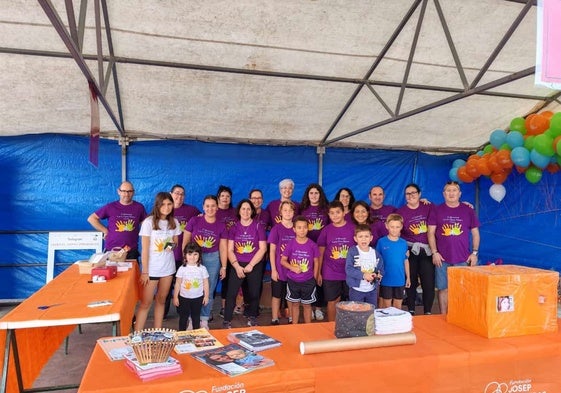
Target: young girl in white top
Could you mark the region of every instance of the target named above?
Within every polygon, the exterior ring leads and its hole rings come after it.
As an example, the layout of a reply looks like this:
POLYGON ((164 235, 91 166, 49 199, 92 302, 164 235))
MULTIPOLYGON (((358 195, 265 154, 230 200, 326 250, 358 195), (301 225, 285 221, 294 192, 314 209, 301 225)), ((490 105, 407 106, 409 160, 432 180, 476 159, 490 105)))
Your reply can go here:
POLYGON ((178 236, 181 232, 180 225, 174 217, 174 204, 171 194, 167 192, 159 192, 156 196, 152 212, 141 224, 140 233, 142 245, 142 270, 140 282, 143 287, 141 297, 141 302, 137 310, 135 331, 143 330, 153 299, 155 299, 154 314, 154 328, 162 328, 165 302, 176 269, 173 250, 178 240, 178 236))
POLYGON ((189 317, 191 318, 193 329, 200 329, 201 313, 202 306, 209 302, 209 274, 205 266, 202 265, 202 251, 200 246, 196 242, 190 241, 184 249, 184 264, 177 270, 173 299, 174 305, 179 308, 179 331, 186 330, 189 317))

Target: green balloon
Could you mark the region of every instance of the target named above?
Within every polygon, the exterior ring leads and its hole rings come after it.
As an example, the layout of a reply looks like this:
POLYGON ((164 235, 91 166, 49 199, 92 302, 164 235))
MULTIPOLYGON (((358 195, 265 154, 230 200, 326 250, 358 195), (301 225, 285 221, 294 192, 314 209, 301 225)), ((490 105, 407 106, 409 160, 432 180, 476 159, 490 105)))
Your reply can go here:
POLYGON ((525 119, 521 117, 517 117, 513 119, 512 120, 509 127, 511 131, 517 131, 525 135, 527 131, 525 127, 525 119))
POLYGON ((525 176, 528 182, 532 184, 536 184, 537 183, 541 180, 542 176, 542 170, 536 167, 532 166, 531 166, 525 171, 525 176))
POLYGON ((550 130, 557 136, 561 135, 561 112, 558 112, 553 115, 550 120, 550 130))
POLYGON ((485 146, 483 150, 484 153, 492 153, 493 151, 493 146, 489 144, 490 145, 485 146))
POLYGON ((535 136, 529 136, 525 139, 524 143, 524 147, 529 151, 531 151, 534 147, 534 142, 535 136))
POLYGON ((557 164, 561 165, 561 156, 557 155, 556 156, 557 164))
POLYGON ((555 151, 553 145, 553 139, 545 134, 541 134, 534 137, 534 149, 539 153, 545 156, 550 157, 554 155, 555 151))
POLYGON ((499 150, 506 150, 511 151, 512 149, 508 143, 505 143, 501 145, 499 150))

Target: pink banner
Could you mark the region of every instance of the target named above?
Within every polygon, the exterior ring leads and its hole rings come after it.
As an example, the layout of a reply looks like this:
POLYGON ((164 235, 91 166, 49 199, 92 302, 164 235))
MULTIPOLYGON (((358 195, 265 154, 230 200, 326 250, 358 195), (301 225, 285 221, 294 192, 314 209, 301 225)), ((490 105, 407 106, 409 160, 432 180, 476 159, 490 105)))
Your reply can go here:
POLYGON ((90 96, 91 118, 90 142, 89 149, 89 161, 96 167, 98 167, 99 151, 100 127, 100 123, 99 108, 97 96, 93 85, 90 81, 89 86, 90 96))
POLYGON ((536 68, 536 83, 538 83, 554 89, 561 89, 561 0, 541 0, 538 7, 537 48, 538 52, 536 68))

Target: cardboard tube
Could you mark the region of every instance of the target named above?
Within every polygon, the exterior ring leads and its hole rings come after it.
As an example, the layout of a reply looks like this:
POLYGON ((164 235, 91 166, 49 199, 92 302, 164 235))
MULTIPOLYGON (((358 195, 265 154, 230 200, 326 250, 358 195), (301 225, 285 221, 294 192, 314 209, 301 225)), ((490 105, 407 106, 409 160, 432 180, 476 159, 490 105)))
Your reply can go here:
POLYGON ((404 345, 416 344, 416 335, 412 332, 406 332, 408 333, 403 333, 383 335, 379 335, 359 337, 354 337, 326 340, 306 342, 300 342, 300 352, 302 355, 318 353, 335 352, 339 351, 354 350, 371 348, 404 345))

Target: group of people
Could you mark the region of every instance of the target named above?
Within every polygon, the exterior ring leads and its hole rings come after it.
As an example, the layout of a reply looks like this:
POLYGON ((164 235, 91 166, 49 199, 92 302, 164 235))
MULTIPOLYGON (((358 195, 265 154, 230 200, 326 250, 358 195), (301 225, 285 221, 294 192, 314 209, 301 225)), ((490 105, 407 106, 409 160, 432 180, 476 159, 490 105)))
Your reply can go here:
POLYGON ((175 184, 169 192, 158 192, 149 216, 141 204, 133 200, 134 188, 130 182, 124 181, 118 189, 119 200, 103 206, 88 217, 88 223, 104 234, 106 250, 127 247, 128 258, 139 259, 142 267, 140 281, 144 288, 136 314, 136 330, 143 330, 150 308, 154 302, 154 327, 160 328, 172 302, 179 309, 179 330, 185 330, 190 319, 193 328, 207 327, 212 314, 214 295, 219 279, 222 283, 222 303, 223 328, 229 328, 236 309, 236 299, 242 291, 249 326, 256 326, 265 269, 268 260, 271 270, 272 324, 276 326, 287 301, 289 322, 299 323, 301 309, 304 322, 323 318, 322 308, 326 307, 328 320, 335 320, 336 305, 340 300, 363 301, 382 307, 402 307, 403 298, 410 313, 415 313, 418 284, 421 288, 424 314, 431 314, 436 288, 441 312, 447 313, 447 269, 455 266, 476 264, 479 245, 479 223, 472 206, 460 202, 461 192, 458 182, 447 182, 443 189, 444 203, 437 206, 421 198, 421 188, 413 183, 404 188, 406 204, 399 208, 384 204, 384 189, 380 186, 371 187, 368 203, 355 199, 351 188, 341 188, 330 203, 321 185, 314 183, 307 187, 300 202, 293 201, 294 183, 290 178, 279 182, 280 198, 264 206, 263 193, 255 188, 234 207, 232 203, 232 189, 221 185, 216 194, 204 197, 201 211, 185 202, 185 188, 175 184), (138 250, 138 236, 141 240, 141 255, 138 250))

